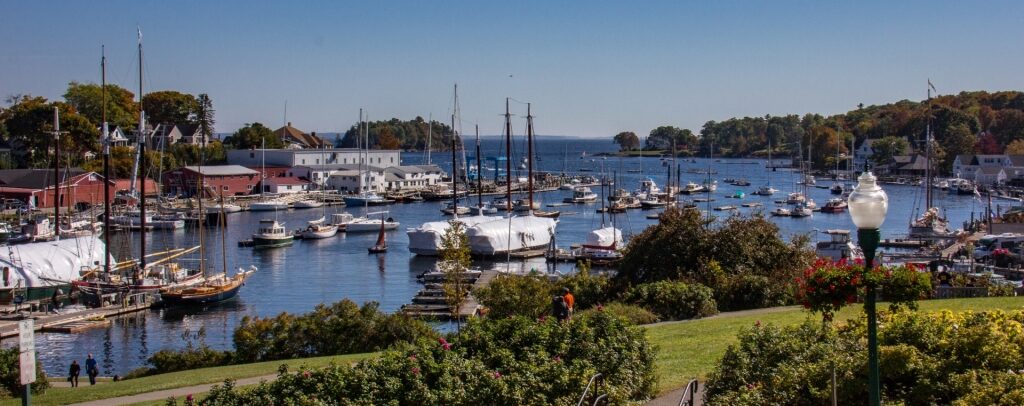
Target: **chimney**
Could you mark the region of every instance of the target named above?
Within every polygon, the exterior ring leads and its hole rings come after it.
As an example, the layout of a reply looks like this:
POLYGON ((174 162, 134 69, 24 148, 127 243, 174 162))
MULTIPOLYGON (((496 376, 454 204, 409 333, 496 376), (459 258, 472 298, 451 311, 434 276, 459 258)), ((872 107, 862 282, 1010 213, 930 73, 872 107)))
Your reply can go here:
POLYGON ((292 123, 291 122, 287 122, 287 127, 292 127, 292 123))

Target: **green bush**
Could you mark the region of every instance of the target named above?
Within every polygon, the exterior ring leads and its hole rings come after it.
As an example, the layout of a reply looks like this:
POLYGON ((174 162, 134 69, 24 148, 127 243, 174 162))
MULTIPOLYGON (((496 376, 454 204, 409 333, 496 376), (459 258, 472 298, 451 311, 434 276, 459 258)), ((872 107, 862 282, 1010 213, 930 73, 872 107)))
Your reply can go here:
POLYGON ((495 318, 503 318, 515 316, 524 316, 532 318, 539 318, 551 313, 551 304, 554 286, 545 276, 537 275, 520 276, 516 275, 500 275, 485 287, 475 290, 473 294, 486 309, 488 317, 495 318))
MULTIPOLYGON (((179 351, 163 349, 157 352, 148 358, 147 362, 154 367, 143 374, 146 375, 179 371, 219 366, 228 365, 234 363, 234 353, 230 351, 222 351, 214 350, 206 346, 202 346, 198 348, 192 348, 179 351)), ((133 377, 138 377, 138 375, 133 375, 133 377)))
POLYGON ((659 321, 658 316, 644 308, 635 305, 625 304, 618 302, 613 302, 606 305, 600 305, 594 308, 588 309, 576 314, 576 317, 589 317, 592 313, 601 312, 615 316, 634 325, 639 325, 655 323, 659 321))
POLYGON ((717 313, 716 303, 711 289, 699 283, 686 284, 682 282, 660 281, 635 286, 629 289, 623 296, 625 302, 638 305, 653 312, 663 319, 676 320, 705 317, 717 313))
POLYGON ((231 382, 212 389, 203 403, 211 405, 270 404, 318 404, 367 405, 386 404, 433 405, 534 405, 575 404, 591 375, 601 373, 608 377, 604 388, 613 404, 639 403, 649 398, 654 390, 654 352, 640 329, 628 326, 616 317, 596 311, 592 316, 561 322, 549 318, 539 320, 522 317, 471 320, 463 329, 461 336, 435 341, 420 340, 417 344, 384 352, 380 357, 364 361, 353 367, 336 365, 320 370, 303 370, 292 373, 283 368, 278 380, 239 391, 231 382))
MULTIPOLYGON (((1024 374, 1024 312, 968 312, 957 314, 947 311, 933 314, 882 312, 879 317, 880 372, 883 399, 886 403, 919 404, 1021 404, 1024 394, 1018 373, 1024 374)), ((825 324, 808 321, 800 325, 785 327, 755 325, 740 332, 738 344, 730 346, 708 378, 706 400, 708 405, 743 404, 743 399, 754 399, 766 404, 810 405, 825 404, 830 401, 832 371, 836 373, 839 404, 861 404, 866 397, 866 320, 860 317, 845 323, 825 324)))
MULTIPOLYGON (((0 394, 0 397, 21 397, 23 391, 23 387, 20 383, 20 353, 17 347, 10 348, 0 348, 0 384, 3 387, 4 393, 0 394)), ((32 384, 32 393, 37 394, 41 394, 49 387, 49 383, 45 374, 42 369, 37 356, 36 369, 36 382, 32 384)))
POLYGON ((563 288, 569 288, 574 297, 576 310, 581 310, 590 308, 596 305, 609 302, 611 300, 609 278, 604 275, 594 275, 590 274, 589 269, 585 266, 579 268, 578 272, 561 278, 555 282, 555 289, 551 294, 561 294, 563 288))
POLYGON ((419 338, 436 336, 435 332, 425 323, 400 314, 386 314, 380 311, 376 302, 368 302, 361 307, 346 298, 329 306, 320 304, 310 313, 295 315, 284 313, 272 318, 245 317, 233 335, 237 362, 251 362, 379 351, 399 342, 414 342, 419 338))

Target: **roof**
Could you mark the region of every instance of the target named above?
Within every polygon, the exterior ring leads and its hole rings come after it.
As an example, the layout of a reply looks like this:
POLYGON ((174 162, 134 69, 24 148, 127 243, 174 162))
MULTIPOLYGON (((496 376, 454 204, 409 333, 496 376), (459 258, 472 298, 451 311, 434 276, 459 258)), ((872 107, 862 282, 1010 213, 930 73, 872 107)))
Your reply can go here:
POLYGON ((1003 171, 1003 168, 999 167, 980 167, 976 170, 984 174, 989 175, 996 175, 1003 171))
POLYGON ((296 177, 274 177, 270 178, 266 178, 265 181, 276 185, 303 185, 311 183, 303 179, 296 177))
POLYGON ((961 155, 957 155, 956 160, 958 160, 962 164, 966 165, 970 165, 971 163, 974 159, 974 154, 959 154, 961 155))
POLYGON ((443 172, 439 166, 435 165, 401 165, 399 166, 392 166, 385 169, 388 173, 399 173, 403 174, 414 173, 423 173, 436 172, 440 173, 443 172))
POLYGON ((398 176, 390 172, 385 174, 385 181, 388 182, 396 182, 402 180, 398 176))
MULTIPOLYGON (((32 189, 41 189, 53 187, 55 175, 52 169, 8 169, 6 170, 0 170, 0 185, 10 187, 32 189)), ((72 168, 61 171, 61 177, 69 176, 72 178, 89 172, 79 168, 72 168)))
POLYGON ((1024 155, 1008 155, 1008 157, 1013 167, 1024 167, 1024 155))
POLYGON ((297 143, 307 148, 321 148, 325 143, 322 139, 314 135, 307 134, 302 131, 292 127, 289 121, 286 126, 280 128, 274 131, 283 141, 289 141, 297 143))
MULTIPOLYGON (((360 171, 360 164, 357 164, 326 164, 298 165, 294 168, 305 168, 313 170, 340 171, 338 170, 349 170, 360 171)), ((373 172, 380 172, 385 171, 385 168, 379 167, 372 165, 362 165, 362 169, 373 172)))
POLYGON ((971 165, 979 165, 982 159, 996 159, 1000 161, 1006 157, 1006 155, 1000 154, 981 154, 972 156, 971 165))
POLYGON ((213 166, 204 166, 200 167, 196 166, 185 166, 181 168, 189 171, 199 173, 205 176, 222 176, 245 175, 256 175, 260 173, 249 168, 239 165, 217 165, 213 166))
POLYGON ((900 170, 908 170, 925 171, 927 168, 927 160, 924 156, 918 155, 914 155, 909 163, 900 167, 900 170))

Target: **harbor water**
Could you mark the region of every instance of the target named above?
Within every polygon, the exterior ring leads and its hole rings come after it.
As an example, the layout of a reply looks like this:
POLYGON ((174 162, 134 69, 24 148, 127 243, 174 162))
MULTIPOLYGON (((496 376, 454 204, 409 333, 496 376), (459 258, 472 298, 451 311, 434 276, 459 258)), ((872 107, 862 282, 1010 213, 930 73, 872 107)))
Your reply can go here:
MULTIPOLYGON (((282 212, 244 212, 227 215, 227 229, 206 229, 209 272, 222 272, 225 261, 229 272, 254 265, 259 269, 241 290, 237 299, 207 308, 182 311, 173 309, 153 310, 119 318, 109 327, 90 330, 79 334, 38 334, 36 343, 39 356, 48 374, 62 377, 73 358, 82 362, 88 352, 99 360, 102 375, 123 374, 145 365, 146 359, 160 349, 182 349, 186 341, 182 337, 204 331, 204 343, 216 349, 231 349, 233 331, 244 316, 272 316, 282 312, 299 313, 311 311, 317 304, 330 303, 347 298, 359 303, 376 300, 384 311, 395 312, 412 298, 421 287, 415 276, 434 267, 436 260, 409 254, 405 229, 443 218, 440 210, 449 202, 423 202, 370 208, 371 211, 389 210, 389 215, 402 224, 398 229, 388 233, 389 251, 382 255, 367 255, 367 248, 375 244, 376 233, 344 234, 325 240, 296 241, 292 247, 261 250, 239 247, 237 241, 250 238, 260 219, 276 217, 294 230, 321 216, 321 209, 290 210, 282 212), (221 250, 221 232, 225 233, 225 250, 221 250)), ((761 201, 762 208, 739 208, 741 216, 757 211, 767 214, 787 193, 804 188, 795 182, 799 176, 788 170, 769 171, 762 159, 682 159, 676 161, 682 169, 681 183, 705 181, 709 175, 687 172, 713 169, 711 177, 719 183, 713 202, 699 204, 701 209, 761 201), (773 197, 753 196, 754 190, 770 181, 779 192, 773 197), (726 178, 747 179, 752 186, 738 187, 723 183, 726 178), (729 199, 737 190, 747 193, 744 199, 729 199)), ((600 153, 618 150, 610 139, 581 139, 545 137, 536 142, 535 168, 542 171, 576 173, 617 175, 617 187, 635 191, 643 178, 652 178, 663 188, 670 166, 658 157, 637 158, 595 157, 600 153)), ((920 186, 882 185, 890 197, 889 215, 882 229, 883 238, 897 238, 906 235, 907 226, 923 199, 920 186)), ((562 206, 556 238, 559 247, 582 242, 588 232, 601 226, 600 202, 583 205, 562 206)), ((853 229, 848 213, 817 213, 807 218, 772 218, 779 226, 784 237, 810 232, 813 241, 825 239, 818 232, 834 228, 853 229)), ((988 202, 971 196, 958 196, 937 190, 935 205, 941 207, 954 229, 984 210, 988 202)), ((187 229, 174 231, 153 231, 147 237, 150 251, 171 247, 187 247, 197 244, 197 230, 187 229)), ((551 269, 543 258, 509 263, 479 262, 474 265, 507 267, 514 271, 573 272, 574 264, 560 264, 551 269)), ((645 218, 649 213, 640 209, 617 215, 615 222, 627 238, 657 221, 645 218)), ((115 234, 112 249, 117 252, 137 251, 138 234, 115 234)), ((833 181, 821 178, 817 183, 825 188, 809 187, 806 192, 821 206, 832 196, 827 188, 833 181)), ((494 137, 483 141, 483 156, 501 155, 504 142, 494 137)), ((559 190, 538 194, 544 205, 560 202, 572 192, 559 190)), ((430 160, 446 170, 450 169, 450 152, 434 152, 430 160)), ((403 165, 426 163, 425 153, 403 153, 403 165)), ((344 210, 359 216, 365 208, 328 207, 327 214, 344 210)), ((483 176, 493 176, 494 162, 484 162, 483 176)), ((519 156, 524 149, 521 141, 516 143, 514 154, 519 156)), ((712 216, 727 217, 729 212, 710 211, 712 216)), ((997 200, 994 204, 1008 206, 1013 202, 997 200)), ((473 146, 467 142, 467 154, 472 156, 473 146)), ((513 167, 517 167, 522 158, 513 158, 513 167)))

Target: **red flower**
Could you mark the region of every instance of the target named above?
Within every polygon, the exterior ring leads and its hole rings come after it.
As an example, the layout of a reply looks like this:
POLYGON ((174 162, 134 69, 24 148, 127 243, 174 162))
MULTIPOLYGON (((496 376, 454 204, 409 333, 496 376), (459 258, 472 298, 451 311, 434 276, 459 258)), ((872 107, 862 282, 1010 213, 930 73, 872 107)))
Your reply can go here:
POLYGON ((500 372, 496 371, 494 371, 493 376, 496 379, 500 379, 502 376, 500 372))
POLYGON ((411 370, 412 373, 416 375, 419 375, 420 371, 420 368, 418 367, 413 367, 411 370))
POLYGON ((309 378, 310 376, 310 372, 308 371, 303 371, 303 373, 302 373, 304 378, 309 378))

